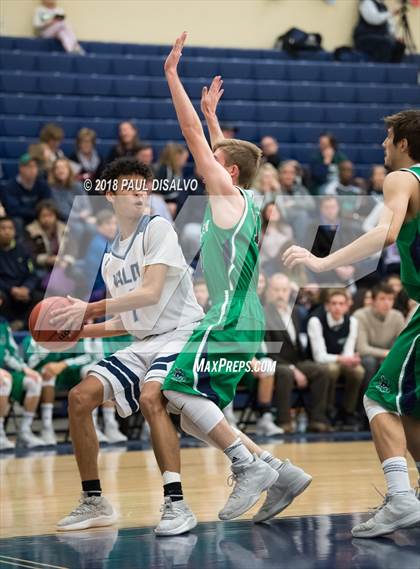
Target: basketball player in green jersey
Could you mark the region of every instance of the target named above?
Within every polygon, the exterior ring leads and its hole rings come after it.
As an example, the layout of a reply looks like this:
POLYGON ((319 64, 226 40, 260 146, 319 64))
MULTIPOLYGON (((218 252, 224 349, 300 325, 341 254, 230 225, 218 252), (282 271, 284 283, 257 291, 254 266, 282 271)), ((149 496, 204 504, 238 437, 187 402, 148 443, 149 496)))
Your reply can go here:
POLYGON ((221 410, 234 398, 237 384, 245 373, 244 363, 251 362, 259 348, 264 335, 264 313, 257 295, 258 267, 258 244, 260 225, 259 213, 250 196, 243 188, 249 187, 258 169, 261 153, 255 145, 244 141, 229 139, 219 141, 212 150, 207 143, 200 120, 178 76, 177 67, 186 38, 185 32, 177 40, 165 63, 165 72, 180 126, 197 168, 205 180, 209 203, 202 228, 201 253, 203 268, 213 307, 197 327, 175 361, 162 387, 171 409, 182 414, 184 430, 224 451, 231 461, 235 486, 225 506, 218 515, 224 520, 237 517, 249 509, 256 502, 263 491, 269 489, 269 495, 256 522, 268 519, 280 511, 310 484, 311 477, 286 461, 266 469, 270 461, 249 451, 236 431, 228 424, 221 410), (190 430, 185 429, 186 419, 190 430), (270 489, 275 487, 275 492, 270 494, 270 489))
MULTIPOLYGON (((378 371, 371 381, 364 397, 364 402, 378 456, 381 461, 387 484, 387 495, 382 505, 369 520, 354 527, 351 534, 356 537, 374 537, 387 534, 399 529, 420 524, 420 503, 410 485, 405 455, 407 450, 413 455, 420 476, 420 306, 398 338, 378 371)), ((284 255, 285 264, 290 267, 302 262, 313 271, 320 272, 356 262, 378 251, 385 245, 397 243, 401 259, 401 279, 409 297, 420 303, 420 110, 405 110, 384 119, 388 130, 383 146, 385 150, 385 166, 392 171, 386 178, 383 189, 385 206, 377 227, 371 230, 354 242, 322 259, 316 257, 303 248, 295 246, 288 249, 284 255)))

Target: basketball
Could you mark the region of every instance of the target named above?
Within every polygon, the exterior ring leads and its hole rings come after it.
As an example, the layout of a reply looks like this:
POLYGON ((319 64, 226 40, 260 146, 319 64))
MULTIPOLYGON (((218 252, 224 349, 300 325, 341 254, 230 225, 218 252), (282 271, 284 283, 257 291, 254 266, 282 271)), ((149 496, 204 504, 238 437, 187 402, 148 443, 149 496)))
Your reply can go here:
POLYGON ((29 329, 33 339, 43 347, 51 351, 59 352, 70 349, 78 340, 80 336, 81 330, 56 330, 49 322, 52 316, 52 312, 57 309, 66 307, 71 304, 69 300, 63 297, 55 296, 44 299, 36 305, 31 312, 29 319, 29 329))

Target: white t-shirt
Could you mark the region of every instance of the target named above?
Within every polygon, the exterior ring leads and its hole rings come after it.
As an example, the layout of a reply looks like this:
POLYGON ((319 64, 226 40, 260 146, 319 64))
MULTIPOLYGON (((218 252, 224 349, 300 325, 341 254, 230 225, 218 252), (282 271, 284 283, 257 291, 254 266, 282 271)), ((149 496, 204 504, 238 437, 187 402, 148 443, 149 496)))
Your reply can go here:
POLYGON ((149 223, 144 232, 139 228, 128 238, 121 241, 118 235, 109 252, 105 253, 102 263, 102 275, 112 298, 117 298, 141 286, 144 269, 147 265, 162 264, 169 266, 160 299, 157 304, 120 314, 125 330, 140 339, 151 335, 160 334, 197 322, 203 318, 204 314, 195 297, 190 271, 178 242, 177 234, 169 222, 160 217, 155 217, 149 223))
POLYGON ((43 5, 41 5, 36 8, 33 19, 33 27, 38 31, 42 30, 45 24, 51 20, 56 16, 64 16, 64 9, 57 7, 53 8, 49 8, 43 5))

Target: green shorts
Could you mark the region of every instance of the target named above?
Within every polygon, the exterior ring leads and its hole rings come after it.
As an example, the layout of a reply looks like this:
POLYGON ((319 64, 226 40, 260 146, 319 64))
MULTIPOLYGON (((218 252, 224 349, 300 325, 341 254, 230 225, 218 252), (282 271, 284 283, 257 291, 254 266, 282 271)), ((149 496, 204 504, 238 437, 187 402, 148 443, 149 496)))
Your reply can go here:
POLYGON ((221 315, 222 304, 214 304, 203 320, 193 332, 183 349, 177 357, 162 386, 162 390, 169 390, 180 391, 192 395, 205 396, 214 402, 222 409, 232 401, 235 395, 237 385, 245 374, 249 371, 248 366, 255 355, 259 350, 264 337, 264 314, 257 304, 251 310, 243 309, 243 302, 234 299, 230 304, 227 316, 223 321, 223 326, 218 325, 221 315))
POLYGON ((9 370, 12 376, 12 388, 10 396, 11 399, 21 404, 23 402, 25 395, 24 385, 23 384, 25 376, 23 372, 19 371, 15 371, 9 370))
POLYGON ((56 390, 69 390, 79 383, 80 383, 81 379, 80 375, 81 371, 81 366, 75 367, 69 367, 65 368, 62 372, 57 375, 55 386, 56 390))
POLYGON ((398 337, 388 355, 371 381, 366 392, 367 397, 377 402, 387 410, 403 415, 408 415, 420 419, 420 306, 406 327, 398 337))

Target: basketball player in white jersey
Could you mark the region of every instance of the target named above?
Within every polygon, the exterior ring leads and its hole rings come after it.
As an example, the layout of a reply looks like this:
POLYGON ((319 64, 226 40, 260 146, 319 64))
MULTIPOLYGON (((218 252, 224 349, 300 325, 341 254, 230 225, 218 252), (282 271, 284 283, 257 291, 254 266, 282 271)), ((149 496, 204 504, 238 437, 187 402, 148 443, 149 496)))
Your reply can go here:
MULTIPOLYGON (((179 442, 174 428, 167 414, 160 388, 171 366, 203 314, 194 296, 189 270, 178 243, 176 233, 168 222, 158 217, 153 218, 143 215, 146 204, 146 192, 121 189, 123 183, 131 180, 136 188, 140 180, 151 180, 151 171, 146 166, 127 159, 121 159, 111 164, 104 173, 105 180, 118 180, 118 191, 106 194, 112 204, 121 230, 110 251, 105 255, 102 265, 103 276, 111 295, 111 299, 88 304, 74 298, 72 308, 56 310, 51 323, 67 328, 80 326, 82 321, 108 314, 118 315, 105 323, 84 325, 82 337, 102 337, 130 333, 139 338, 133 344, 93 366, 88 375, 69 395, 69 412, 71 436, 82 482, 81 504, 57 524, 57 530, 65 531, 110 525, 116 520, 116 514, 107 500, 102 496, 97 464, 98 444, 90 412, 105 401, 114 398, 120 416, 126 417, 140 408, 150 425, 154 452, 163 477, 165 499, 162 518, 155 531, 159 535, 177 535, 188 531, 196 525, 196 518, 183 499, 180 473, 179 442)), ((237 483, 232 493, 234 506, 228 519, 239 516, 251 507, 262 493, 261 479, 270 479, 271 493, 259 513, 258 521, 269 519, 284 509, 309 483, 312 478, 288 461, 281 462, 238 432, 242 442, 236 446, 243 446, 248 453, 254 453, 253 469, 258 471, 257 482, 246 476, 237 483)), ((210 444, 215 443, 181 412, 181 425, 183 430, 210 444)), ((202 414, 201 398, 197 398, 197 413, 202 414)))

